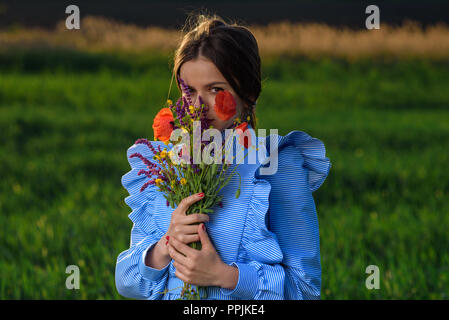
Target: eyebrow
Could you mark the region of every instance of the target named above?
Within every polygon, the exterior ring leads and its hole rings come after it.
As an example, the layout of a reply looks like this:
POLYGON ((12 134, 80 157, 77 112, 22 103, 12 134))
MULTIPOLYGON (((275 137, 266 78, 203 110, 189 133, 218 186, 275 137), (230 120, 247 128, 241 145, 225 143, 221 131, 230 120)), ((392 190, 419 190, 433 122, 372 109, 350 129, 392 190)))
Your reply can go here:
MULTIPOLYGON (((210 83, 206 85, 205 86, 205 87, 209 87, 216 84, 227 84, 224 82, 216 81, 211 83, 210 83)), ((187 85, 187 87, 191 88, 195 88, 189 85, 187 85)))

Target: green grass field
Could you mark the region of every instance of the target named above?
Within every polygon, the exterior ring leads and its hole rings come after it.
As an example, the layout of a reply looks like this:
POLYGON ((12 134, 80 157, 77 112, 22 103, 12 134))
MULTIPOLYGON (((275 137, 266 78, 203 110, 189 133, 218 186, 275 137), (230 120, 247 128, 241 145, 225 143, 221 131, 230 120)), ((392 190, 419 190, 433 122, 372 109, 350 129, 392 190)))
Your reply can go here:
MULTIPOLYGON (((259 128, 278 128, 282 135, 296 128, 322 140, 332 163, 330 174, 321 188, 314 193, 320 227, 323 299, 448 299, 449 277, 449 201, 449 175, 448 164, 449 132, 449 63, 421 60, 399 61, 384 59, 349 62, 325 58, 317 60, 279 58, 275 60, 263 60, 263 90, 258 102, 259 128), (377 265, 380 269, 380 290, 368 290, 365 286, 367 265, 377 265)), ((135 56, 79 53, 67 51, 15 51, 0 53, 0 130, 2 134, 0 149, 0 229, 0 299, 119 299, 114 280, 115 263, 118 254, 128 248, 132 224, 127 216, 131 211, 123 200, 128 194, 119 181, 129 168, 125 150, 140 137, 152 137, 152 119, 167 97, 170 80, 170 57, 154 54, 135 56), (80 290, 67 290, 65 267, 72 264, 80 266, 80 290)), ((170 98, 176 100, 178 94, 174 85, 170 98)))

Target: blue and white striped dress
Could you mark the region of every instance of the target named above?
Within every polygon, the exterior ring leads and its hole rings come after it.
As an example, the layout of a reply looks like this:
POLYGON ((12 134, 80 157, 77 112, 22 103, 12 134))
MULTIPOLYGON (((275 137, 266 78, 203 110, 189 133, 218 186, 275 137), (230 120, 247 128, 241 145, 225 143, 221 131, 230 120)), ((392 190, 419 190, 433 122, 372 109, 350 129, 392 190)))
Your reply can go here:
MULTIPOLYGON (((213 286, 207 287, 207 299, 218 300, 277 300, 320 299, 321 277, 320 247, 318 222, 315 204, 312 193, 319 188, 326 178, 331 166, 330 160, 325 156, 325 146, 321 141, 301 131, 293 131, 285 136, 276 136, 278 143, 278 169, 276 174, 260 176, 260 164, 242 164, 237 167, 241 176, 241 193, 239 198, 234 197, 238 184, 238 177, 234 176, 229 184, 219 192, 224 195, 222 208, 216 207, 210 215, 210 221, 205 224, 210 238, 223 262, 238 267, 239 274, 237 286, 232 290, 213 286)), ((133 223, 131 234, 130 248, 120 253, 117 259, 115 278, 117 290, 123 296, 136 299, 171 300, 179 298, 183 282, 175 276, 173 260, 165 267, 160 270, 145 265, 144 260, 147 250, 152 248, 168 229, 173 208, 167 207, 165 199, 155 186, 151 185, 140 193, 140 188, 149 179, 143 175, 136 175, 140 169, 146 169, 145 164, 137 157, 129 158, 131 154, 138 152, 152 160, 152 153, 145 144, 135 144, 126 151, 131 168, 122 178, 122 184, 130 194, 125 201, 132 211, 129 216, 133 223)), ((161 142, 152 142, 155 146, 161 142)))

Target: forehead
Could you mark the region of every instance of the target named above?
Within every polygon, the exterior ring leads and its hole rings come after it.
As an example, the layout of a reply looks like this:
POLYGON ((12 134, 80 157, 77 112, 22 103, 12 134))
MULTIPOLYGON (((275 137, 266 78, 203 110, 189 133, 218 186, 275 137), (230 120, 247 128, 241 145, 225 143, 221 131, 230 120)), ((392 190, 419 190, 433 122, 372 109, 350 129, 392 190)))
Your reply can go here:
POLYGON ((196 87, 200 87, 214 81, 220 81, 227 82, 221 73, 217 68, 214 63, 205 58, 199 57, 197 59, 188 61, 182 64, 180 71, 180 76, 188 85, 196 87))

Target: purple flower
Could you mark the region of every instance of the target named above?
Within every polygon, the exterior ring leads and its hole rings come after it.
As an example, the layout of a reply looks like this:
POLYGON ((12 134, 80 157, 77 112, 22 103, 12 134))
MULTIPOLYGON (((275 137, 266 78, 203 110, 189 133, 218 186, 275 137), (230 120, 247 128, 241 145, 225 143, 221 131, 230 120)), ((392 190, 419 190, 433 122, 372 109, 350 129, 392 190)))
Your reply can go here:
POLYGON ((182 91, 186 94, 188 103, 188 106, 192 105, 192 102, 189 88, 188 87, 185 83, 183 79, 180 76, 179 79, 181 86, 182 91))
POLYGON ((164 181, 168 181, 169 179, 165 176, 160 174, 156 177, 159 179, 163 180, 164 181))
POLYGON ((146 158, 139 153, 135 153, 131 155, 130 156, 129 158, 137 157, 141 159, 146 165, 150 167, 151 166, 153 166, 153 164, 146 158))
POLYGON ((191 166, 195 174, 199 174, 201 171, 198 165, 196 164, 192 164, 191 166))
POLYGON ((176 117, 182 126, 184 126, 186 125, 183 119, 185 115, 185 106, 187 102, 185 102, 185 97, 180 97, 177 102, 176 105, 175 114, 176 112, 176 117), (183 103, 183 104, 181 103, 182 101, 183 103))
POLYGON ((156 151, 152 145, 147 139, 142 138, 137 140, 136 139, 135 144, 143 144, 147 145, 150 150, 155 154, 156 154, 156 151))
MULTIPOLYGON (((207 114, 208 110, 206 106, 204 104, 204 107, 202 107, 200 116, 201 126, 202 130, 206 130, 209 129, 210 125, 210 121, 207 118, 207 114)), ((200 95, 199 98, 200 105, 201 107, 204 103, 200 95)))
POLYGON ((140 192, 143 192, 148 186, 148 185, 156 183, 153 181, 155 180, 151 180, 147 182, 141 187, 140 192))
POLYGON ((148 171, 148 172, 143 169, 141 169, 140 171, 139 169, 138 175, 140 176, 141 174, 145 174, 147 177, 151 179, 152 177, 151 171, 148 171))

